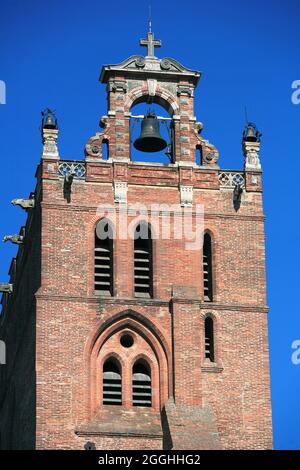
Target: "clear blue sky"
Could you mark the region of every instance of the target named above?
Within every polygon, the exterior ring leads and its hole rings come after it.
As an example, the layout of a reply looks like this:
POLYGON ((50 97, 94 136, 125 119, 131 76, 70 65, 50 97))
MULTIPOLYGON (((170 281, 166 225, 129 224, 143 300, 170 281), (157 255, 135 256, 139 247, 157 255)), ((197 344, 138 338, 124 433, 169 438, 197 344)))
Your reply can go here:
MULTIPOLYGON (((163 40, 163 47, 156 53, 161 57, 173 56, 186 66, 203 72, 196 95, 196 117, 205 123, 203 135, 216 145, 220 152, 220 164, 222 168, 242 169, 241 134, 244 123, 244 104, 248 105, 248 118, 255 121, 263 134, 261 158, 264 172, 264 207, 267 218, 266 227, 268 292, 274 439, 276 449, 300 449, 300 410, 299 403, 300 365, 296 366, 291 363, 291 342, 300 338, 299 307, 297 303, 299 255, 299 180, 297 176, 300 154, 300 107, 291 103, 291 83, 300 78, 299 61, 300 27, 300 0, 258 0, 164 1, 152 0, 153 26, 156 36, 163 40)), ((34 173, 41 154, 40 123, 40 111, 47 106, 56 108, 60 126, 60 153, 63 158, 82 159, 85 141, 98 130, 99 117, 106 113, 105 88, 98 83, 100 69, 103 63, 117 63, 133 54, 145 54, 138 44, 139 38, 145 36, 147 28, 148 1, 136 0, 107 2, 91 0, 79 1, 61 0, 41 1, 0 0, 0 79, 7 83, 7 105, 0 105, 0 152, 2 169, 0 235, 17 233, 26 216, 20 208, 11 206, 9 201, 16 197, 27 197, 35 185, 34 173)), ((6 281, 10 260, 16 248, 8 243, 0 247, 0 281, 6 281)))

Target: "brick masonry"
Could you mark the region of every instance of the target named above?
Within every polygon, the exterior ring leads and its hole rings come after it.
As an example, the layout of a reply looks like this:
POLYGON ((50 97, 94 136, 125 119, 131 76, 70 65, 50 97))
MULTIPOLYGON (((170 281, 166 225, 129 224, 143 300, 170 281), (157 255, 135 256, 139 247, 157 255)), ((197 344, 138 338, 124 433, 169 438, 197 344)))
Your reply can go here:
MULTIPOLYGON (((193 112, 193 90, 200 76, 182 67, 171 83, 167 71, 157 70, 156 101, 174 114, 176 146, 173 164, 167 165, 134 163, 130 161, 129 128, 129 113, 134 102, 148 97, 147 61, 143 72, 125 62, 115 69, 103 69, 101 81, 108 84, 109 114, 102 119, 104 130, 95 134, 86 144, 85 178, 74 178, 70 203, 63 196, 64 179, 58 175, 59 158, 42 158, 37 173, 36 205, 28 214, 25 245, 19 249, 14 293, 4 298, 0 333, 8 345, 8 365, 1 368, 0 411, 1 448, 82 449, 87 441, 94 442, 97 449, 140 449, 183 448, 264 449, 272 447, 264 241, 264 223, 260 172, 245 172, 246 185, 238 212, 233 205, 233 190, 220 187, 217 149, 200 136, 193 112), (212 236, 214 302, 204 302, 203 287, 202 246, 193 251, 186 249, 184 240, 168 239, 153 240, 153 298, 135 298, 133 272, 133 239, 114 239, 114 296, 100 297, 94 290, 94 232, 99 216, 96 209, 102 204, 109 204, 118 211, 122 205, 114 202, 114 185, 116 181, 127 182, 127 204, 180 204, 180 184, 193 187, 193 218, 196 204, 204 205, 204 227, 212 236), (151 369, 152 389, 152 408, 133 407, 131 393, 132 367, 137 358, 146 359, 151 369), (102 405, 102 369, 105 358, 115 356, 122 366, 122 406, 102 405), (205 361, 204 340, 204 318, 209 313, 214 321, 215 363, 205 361), (132 348, 125 348, 119 343, 122 332, 130 333, 135 340, 132 348), (102 140, 109 143, 109 160, 101 159, 102 140), (195 152, 200 145, 202 154, 201 167, 195 164, 195 152)), ((159 59, 147 59, 153 63, 151 77, 159 59)), ((134 219, 129 213, 128 223, 134 219)))

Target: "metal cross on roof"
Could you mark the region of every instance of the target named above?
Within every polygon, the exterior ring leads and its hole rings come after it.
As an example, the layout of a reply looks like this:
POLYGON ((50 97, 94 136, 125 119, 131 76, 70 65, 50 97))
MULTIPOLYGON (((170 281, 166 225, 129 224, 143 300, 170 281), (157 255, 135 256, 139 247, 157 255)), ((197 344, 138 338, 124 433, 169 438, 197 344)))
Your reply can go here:
POLYGON ((162 47, 160 46, 162 45, 160 40, 155 40, 154 37, 154 33, 150 31, 149 31, 147 35, 147 39, 140 39, 140 45, 144 47, 147 47, 147 57, 155 57, 154 54, 154 48, 162 47))

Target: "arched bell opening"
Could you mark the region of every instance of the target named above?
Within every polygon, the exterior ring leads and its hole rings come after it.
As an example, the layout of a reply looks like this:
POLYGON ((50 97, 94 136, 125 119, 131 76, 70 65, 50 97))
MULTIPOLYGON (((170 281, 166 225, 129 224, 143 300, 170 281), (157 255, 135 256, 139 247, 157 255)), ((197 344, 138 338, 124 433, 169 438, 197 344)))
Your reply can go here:
POLYGON ((136 161, 164 163, 167 164, 174 162, 174 128, 172 118, 167 110, 167 106, 163 106, 154 101, 135 103, 131 110, 132 115, 130 124, 131 140, 131 160, 136 161))
POLYGON ((133 107, 138 106, 137 105, 145 103, 146 104, 153 104, 157 105, 165 110, 170 118, 172 117, 174 113, 174 109, 171 104, 170 102, 158 95, 151 96, 147 94, 143 94, 136 99, 135 100, 132 104, 130 110, 131 112, 133 108, 133 107))

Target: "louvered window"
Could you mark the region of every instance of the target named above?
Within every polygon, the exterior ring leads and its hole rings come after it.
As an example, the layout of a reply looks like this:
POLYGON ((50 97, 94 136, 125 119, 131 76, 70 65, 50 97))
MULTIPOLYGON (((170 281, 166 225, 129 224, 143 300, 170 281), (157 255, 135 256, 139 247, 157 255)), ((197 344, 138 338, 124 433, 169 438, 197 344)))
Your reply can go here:
POLYGON ((115 359, 108 359, 103 366, 103 405, 122 405, 122 385, 121 370, 120 366, 115 359))
POLYGON ((134 287, 135 295, 141 297, 152 297, 152 248, 151 231, 147 223, 142 223, 137 226, 135 233, 134 248, 134 287))
POLYGON ((151 373, 150 369, 148 365, 145 361, 137 361, 133 367, 132 378, 132 394, 133 406, 151 407, 152 405, 151 377, 151 373))
POLYGON ((212 271, 212 255, 211 238, 209 234, 205 233, 204 237, 203 254, 203 277, 204 287, 203 285, 204 291, 204 301, 211 302, 213 301, 213 294, 212 271))
POLYGON ((205 319, 205 358, 212 362, 214 362, 214 336, 213 319, 209 316, 208 315, 205 319))
POLYGON ((97 225, 95 235, 95 271, 94 275, 95 289, 98 293, 105 295, 113 295, 113 232, 109 223, 106 219, 102 219, 97 225))

